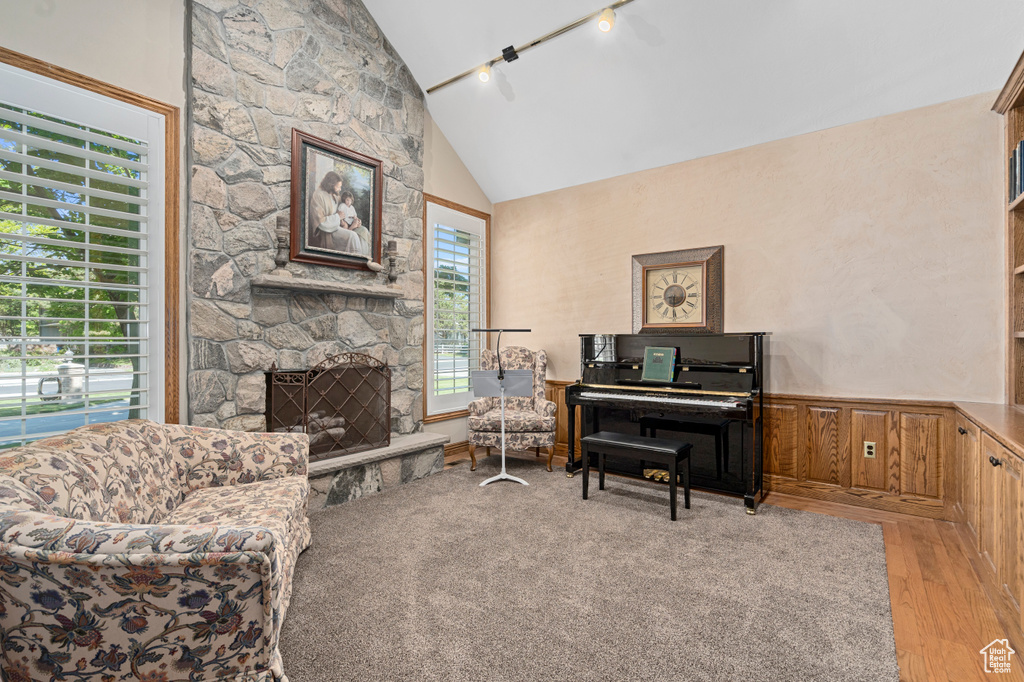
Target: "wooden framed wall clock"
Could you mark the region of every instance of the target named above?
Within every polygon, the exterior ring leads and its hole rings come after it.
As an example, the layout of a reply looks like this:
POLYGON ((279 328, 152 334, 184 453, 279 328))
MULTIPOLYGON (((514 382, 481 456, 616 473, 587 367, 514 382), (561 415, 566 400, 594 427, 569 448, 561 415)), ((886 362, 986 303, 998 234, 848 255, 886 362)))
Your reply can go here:
POLYGON ((634 334, 653 333, 677 330, 698 333, 723 333, 723 245, 701 248, 632 256, 632 328, 634 334))

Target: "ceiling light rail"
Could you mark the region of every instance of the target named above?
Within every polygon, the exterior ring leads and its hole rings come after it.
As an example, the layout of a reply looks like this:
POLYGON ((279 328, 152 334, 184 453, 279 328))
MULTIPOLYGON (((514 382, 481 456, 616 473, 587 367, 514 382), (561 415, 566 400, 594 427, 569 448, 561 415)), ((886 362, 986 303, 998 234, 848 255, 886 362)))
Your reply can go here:
POLYGON ((490 60, 481 65, 473 67, 426 90, 426 94, 431 94, 440 89, 472 75, 477 74, 481 81, 489 81, 491 68, 495 64, 503 61, 508 62, 516 60, 523 52, 564 34, 598 17, 598 29, 604 32, 610 31, 615 21, 614 10, 635 0, 618 0, 612 4, 585 16, 518 47, 510 46, 503 49, 501 55, 490 60))

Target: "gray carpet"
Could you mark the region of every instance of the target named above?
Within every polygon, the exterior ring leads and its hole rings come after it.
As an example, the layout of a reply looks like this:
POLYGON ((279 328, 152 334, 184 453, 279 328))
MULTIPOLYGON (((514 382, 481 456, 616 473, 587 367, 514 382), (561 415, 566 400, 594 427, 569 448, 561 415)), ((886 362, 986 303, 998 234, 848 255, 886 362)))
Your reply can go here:
POLYGON ((313 516, 313 546, 300 557, 280 647, 291 682, 330 680, 866 680, 898 680, 882 535, 880 526, 763 505, 755 517, 745 514, 738 499, 694 492, 691 510, 680 509, 678 522, 669 521, 667 486, 609 476, 606 491, 596 491, 596 474, 591 479, 591 500, 581 501, 581 476, 569 480, 562 471, 547 473, 539 463, 510 461, 509 471, 530 481, 529 488, 504 481, 481 489, 477 483, 496 472, 498 457, 490 457, 473 473, 464 465, 384 493, 321 511, 313 516))

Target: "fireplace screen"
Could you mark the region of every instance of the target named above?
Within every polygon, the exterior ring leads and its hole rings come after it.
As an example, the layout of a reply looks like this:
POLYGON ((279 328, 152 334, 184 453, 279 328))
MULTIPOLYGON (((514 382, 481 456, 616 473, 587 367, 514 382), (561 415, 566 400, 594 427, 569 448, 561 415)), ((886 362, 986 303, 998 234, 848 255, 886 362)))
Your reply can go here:
POLYGON ((279 432, 306 432, 310 439, 310 461, 321 460, 390 445, 390 417, 391 371, 386 363, 361 353, 346 353, 329 357, 308 371, 277 371, 275 366, 268 374, 267 411, 269 430, 279 432))

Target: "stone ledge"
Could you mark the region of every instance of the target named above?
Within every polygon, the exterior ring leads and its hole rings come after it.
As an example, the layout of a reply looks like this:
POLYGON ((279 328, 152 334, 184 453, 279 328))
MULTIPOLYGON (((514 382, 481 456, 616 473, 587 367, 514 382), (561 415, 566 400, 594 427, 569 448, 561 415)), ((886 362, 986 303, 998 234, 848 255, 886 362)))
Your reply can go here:
POLYGON ((302 278, 276 276, 269 274, 264 274, 254 277, 251 281, 251 285, 257 287, 295 291, 340 294, 359 297, 397 299, 403 296, 402 290, 388 286, 373 284, 356 284, 340 282, 334 282, 302 278))
POLYGON ((441 434, 421 432, 402 436, 392 437, 390 446, 325 460, 311 462, 308 466, 308 476, 312 478, 341 470, 347 469, 416 452, 420 452, 433 447, 442 446, 450 441, 450 436, 441 434))

